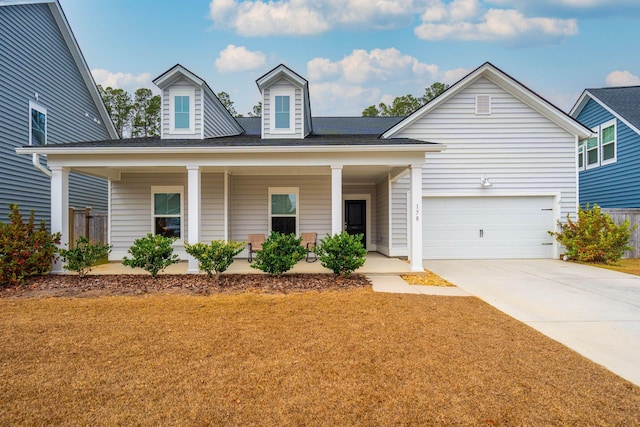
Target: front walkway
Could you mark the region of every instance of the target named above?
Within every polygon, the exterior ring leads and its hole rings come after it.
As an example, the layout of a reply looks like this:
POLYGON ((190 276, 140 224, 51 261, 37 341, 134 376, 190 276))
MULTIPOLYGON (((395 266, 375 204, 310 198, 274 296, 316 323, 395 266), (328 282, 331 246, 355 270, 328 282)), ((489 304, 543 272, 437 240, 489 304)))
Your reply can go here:
MULTIPOLYGON (((390 275, 407 274, 411 274, 411 266, 407 261, 396 258, 390 258, 376 252, 371 252, 366 255, 366 263, 355 273, 366 274, 385 274, 390 275)), ((91 274, 149 274, 145 270, 137 268, 135 269, 125 266, 120 262, 109 262, 111 263, 101 265, 94 268, 91 274)), ((323 267, 319 260, 311 263, 301 260, 289 273, 331 273, 331 271, 323 267)), ((245 259, 238 258, 233 262, 225 274, 248 274, 252 273, 263 274, 260 270, 250 267, 250 263, 245 259)), ((185 261, 168 267, 162 274, 187 274, 187 262, 185 261)))

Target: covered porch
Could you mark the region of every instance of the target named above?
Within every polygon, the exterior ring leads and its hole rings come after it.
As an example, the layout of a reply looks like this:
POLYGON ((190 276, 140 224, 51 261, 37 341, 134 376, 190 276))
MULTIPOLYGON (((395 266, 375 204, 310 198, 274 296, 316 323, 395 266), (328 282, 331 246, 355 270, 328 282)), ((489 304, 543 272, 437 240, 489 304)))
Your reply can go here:
MULTIPOLYGON (((51 171, 52 231, 61 231, 63 245, 68 242, 69 175, 72 171, 109 179, 109 242, 114 246, 110 261, 121 260, 134 240, 149 233, 158 233, 157 218, 173 216, 171 222, 175 252, 188 263, 186 273, 199 273, 197 261, 185 253, 184 244, 210 240, 246 241, 249 234, 275 231, 276 218, 299 236, 301 232, 318 232, 318 239, 348 230, 346 203, 353 201, 363 202, 366 249, 392 257, 408 258, 410 271, 422 272, 422 178, 425 155, 443 150, 441 145, 406 139, 383 141, 368 136, 318 137, 302 140, 244 140, 240 137, 193 141, 146 139, 71 144, 17 149, 22 154, 47 155, 47 162, 51 171), (282 212, 272 211, 275 201, 288 199, 296 202, 290 218, 283 220, 282 212), (158 194, 167 199, 166 204, 172 212, 157 213, 158 194), (169 203, 168 198, 178 201, 169 203)), ((62 266, 57 263, 55 272, 62 272, 62 266)))

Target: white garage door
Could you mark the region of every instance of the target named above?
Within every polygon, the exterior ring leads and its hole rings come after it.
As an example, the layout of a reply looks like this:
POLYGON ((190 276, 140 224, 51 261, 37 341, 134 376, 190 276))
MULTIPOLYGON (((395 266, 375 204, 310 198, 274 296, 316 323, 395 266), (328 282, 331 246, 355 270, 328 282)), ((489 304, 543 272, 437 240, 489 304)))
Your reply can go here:
POLYGON ((526 258, 553 258, 553 239, 546 231, 554 229, 553 197, 537 196, 528 197, 432 197, 423 199, 423 259, 485 259, 526 258))

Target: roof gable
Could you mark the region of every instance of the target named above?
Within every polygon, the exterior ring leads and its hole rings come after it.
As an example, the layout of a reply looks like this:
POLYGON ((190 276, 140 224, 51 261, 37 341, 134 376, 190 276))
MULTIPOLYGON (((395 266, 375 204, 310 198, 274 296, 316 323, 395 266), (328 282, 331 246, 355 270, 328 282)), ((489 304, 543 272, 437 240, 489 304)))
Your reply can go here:
POLYGON ((61 7, 58 0, 1 0, 0 7, 5 7, 18 6, 28 4, 46 4, 50 11, 78 70, 105 127, 108 133, 115 139, 120 138, 113 122, 107 111, 94 79, 92 75, 61 7))
POLYGON ((256 80, 256 83, 261 92, 264 88, 269 86, 282 78, 285 78, 300 87, 308 88, 308 84, 307 80, 283 64, 280 64, 256 80))
POLYGON ((593 89, 586 89, 582 94, 570 112, 571 117, 577 118, 586 106, 589 100, 592 100, 609 112, 635 132, 640 135, 640 86, 633 86, 629 87, 617 87, 593 89))
POLYGON ((383 134, 382 138, 390 138, 412 125, 416 121, 435 110, 450 99, 470 86, 474 82, 483 77, 489 80, 505 91, 529 106, 566 131, 581 138, 585 138, 591 135, 591 131, 583 125, 501 70, 490 63, 486 62, 450 87, 444 92, 394 126, 383 134))

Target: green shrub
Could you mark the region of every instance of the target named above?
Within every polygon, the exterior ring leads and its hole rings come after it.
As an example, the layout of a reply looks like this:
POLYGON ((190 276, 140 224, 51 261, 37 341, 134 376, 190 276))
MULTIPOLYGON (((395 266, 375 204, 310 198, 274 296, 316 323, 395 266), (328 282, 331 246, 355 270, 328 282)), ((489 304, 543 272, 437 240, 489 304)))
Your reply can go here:
POLYGON ((362 244, 363 234, 351 235, 344 231, 332 236, 327 234, 326 238, 322 240, 320 245, 313 251, 319 256, 322 266, 331 270, 334 274, 347 277, 365 263, 366 250, 362 244))
POLYGON ((29 220, 25 223, 17 205, 10 204, 9 224, 0 222, 0 285, 20 285, 25 284, 28 277, 41 275, 50 271, 57 249, 56 245, 60 243, 60 233, 51 234, 47 231, 45 221, 41 222, 38 228, 35 224, 35 213, 31 210, 29 220))
POLYGON ((555 239, 566 248, 566 254, 568 258, 584 262, 603 263, 612 263, 618 261, 623 255, 624 251, 633 249, 628 244, 632 229, 626 219, 622 225, 616 225, 609 215, 602 212, 598 205, 594 205, 591 210, 588 204, 585 210, 579 208, 577 222, 572 221, 568 214, 566 224, 558 223, 560 231, 556 232, 548 231, 555 239))
POLYGON ((122 264, 134 268, 139 267, 149 272, 154 279, 159 272, 163 270, 167 267, 178 262, 178 256, 173 253, 172 243, 177 239, 149 233, 144 237, 135 240, 133 245, 128 249, 128 253, 133 257, 130 259, 124 256, 122 264))
POLYGON ((215 240, 208 244, 200 242, 190 245, 185 242, 185 249, 188 254, 194 257, 198 261, 200 269, 206 271, 209 277, 212 277, 212 271, 216 274, 224 272, 233 262, 233 258, 243 250, 245 242, 228 242, 221 240, 215 240))
POLYGON ((92 244, 86 237, 82 236, 76 240, 75 247, 71 249, 59 249, 58 253, 63 262, 66 263, 65 270, 77 272, 80 278, 84 278, 99 261, 107 257, 111 251, 112 245, 92 244))
POLYGON ((264 272, 274 275, 279 275, 291 269, 299 261, 305 257, 307 250, 300 245, 301 238, 296 238, 294 234, 290 234, 286 235, 278 232, 272 232, 262 245, 262 250, 256 252, 255 260, 251 265, 251 267, 259 269, 264 272))

